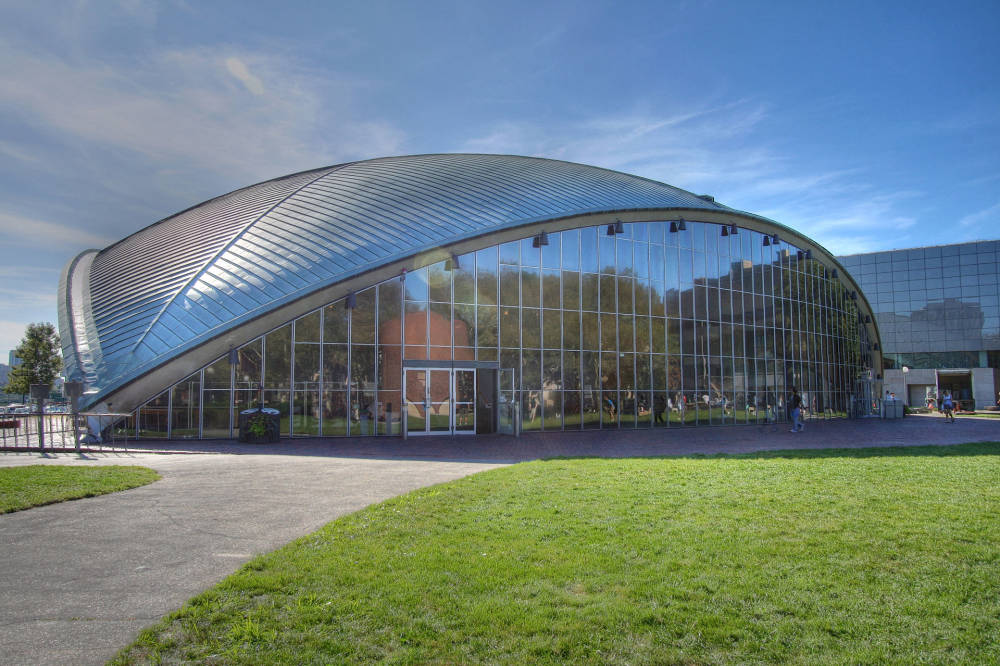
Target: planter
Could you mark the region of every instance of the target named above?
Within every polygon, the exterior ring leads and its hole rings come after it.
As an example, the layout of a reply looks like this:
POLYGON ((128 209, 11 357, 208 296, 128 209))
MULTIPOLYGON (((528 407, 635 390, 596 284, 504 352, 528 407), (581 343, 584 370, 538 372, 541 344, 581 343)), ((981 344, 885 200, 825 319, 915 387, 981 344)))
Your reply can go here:
POLYGON ((275 409, 262 407, 242 411, 239 416, 239 441, 247 443, 277 443, 280 438, 280 412, 275 409))

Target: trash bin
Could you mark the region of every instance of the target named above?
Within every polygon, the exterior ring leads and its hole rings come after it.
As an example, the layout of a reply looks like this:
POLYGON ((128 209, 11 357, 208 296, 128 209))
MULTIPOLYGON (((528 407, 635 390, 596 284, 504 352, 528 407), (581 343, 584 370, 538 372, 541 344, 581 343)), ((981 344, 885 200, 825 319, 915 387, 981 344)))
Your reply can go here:
POLYGON ((904 414, 904 403, 900 400, 893 400, 889 399, 883 401, 883 418, 888 419, 896 419, 903 418, 904 414))
POLYGON ((239 441, 250 443, 277 443, 280 438, 280 413, 277 409, 262 407, 242 410, 239 415, 239 441))

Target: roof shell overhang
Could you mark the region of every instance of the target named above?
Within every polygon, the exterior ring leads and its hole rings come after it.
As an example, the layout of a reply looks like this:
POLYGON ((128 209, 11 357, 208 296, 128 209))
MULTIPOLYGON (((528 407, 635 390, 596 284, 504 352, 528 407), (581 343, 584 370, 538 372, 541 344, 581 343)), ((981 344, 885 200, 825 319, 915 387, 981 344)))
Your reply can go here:
POLYGON ((343 295, 455 253, 459 254, 534 233, 609 223, 688 218, 776 233, 840 271, 841 280, 859 294, 864 314, 872 311, 849 275, 824 248, 791 229, 760 216, 741 212, 666 184, 597 167, 539 158, 498 155, 444 154, 381 158, 309 171, 250 186, 196 206, 154 224, 101 251, 87 250, 68 264, 60 284, 60 326, 67 377, 85 379, 87 407, 101 403, 115 411, 127 410, 239 345, 343 295))

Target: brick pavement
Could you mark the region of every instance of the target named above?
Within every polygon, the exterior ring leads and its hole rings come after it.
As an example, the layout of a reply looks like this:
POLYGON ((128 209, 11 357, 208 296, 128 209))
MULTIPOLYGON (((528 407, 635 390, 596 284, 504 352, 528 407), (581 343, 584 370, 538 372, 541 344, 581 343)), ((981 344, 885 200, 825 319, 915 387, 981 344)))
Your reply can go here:
POLYGON ((526 432, 519 438, 501 435, 471 436, 427 436, 403 438, 307 438, 283 439, 279 444, 267 445, 242 444, 231 440, 208 440, 184 442, 130 442, 128 446, 149 450, 218 453, 291 455, 509 463, 550 457, 577 456, 623 457, 731 453, 800 448, 845 448, 950 444, 984 441, 1000 441, 1000 419, 965 417, 950 425, 938 416, 912 415, 900 420, 875 419, 808 421, 804 432, 790 433, 787 424, 681 427, 663 429, 526 432))

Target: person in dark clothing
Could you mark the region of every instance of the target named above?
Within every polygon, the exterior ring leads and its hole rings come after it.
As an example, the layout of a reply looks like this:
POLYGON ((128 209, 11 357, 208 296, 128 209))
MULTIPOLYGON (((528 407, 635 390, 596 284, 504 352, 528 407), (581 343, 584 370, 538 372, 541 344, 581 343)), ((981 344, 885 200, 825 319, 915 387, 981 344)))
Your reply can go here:
POLYGON ((658 393, 654 398, 654 413, 655 423, 664 423, 664 413, 666 409, 666 403, 664 397, 658 393))
POLYGON ((790 432, 798 432, 803 430, 804 426, 801 421, 801 411, 802 399, 795 386, 791 387, 791 394, 789 398, 788 405, 790 413, 792 427, 790 432))

